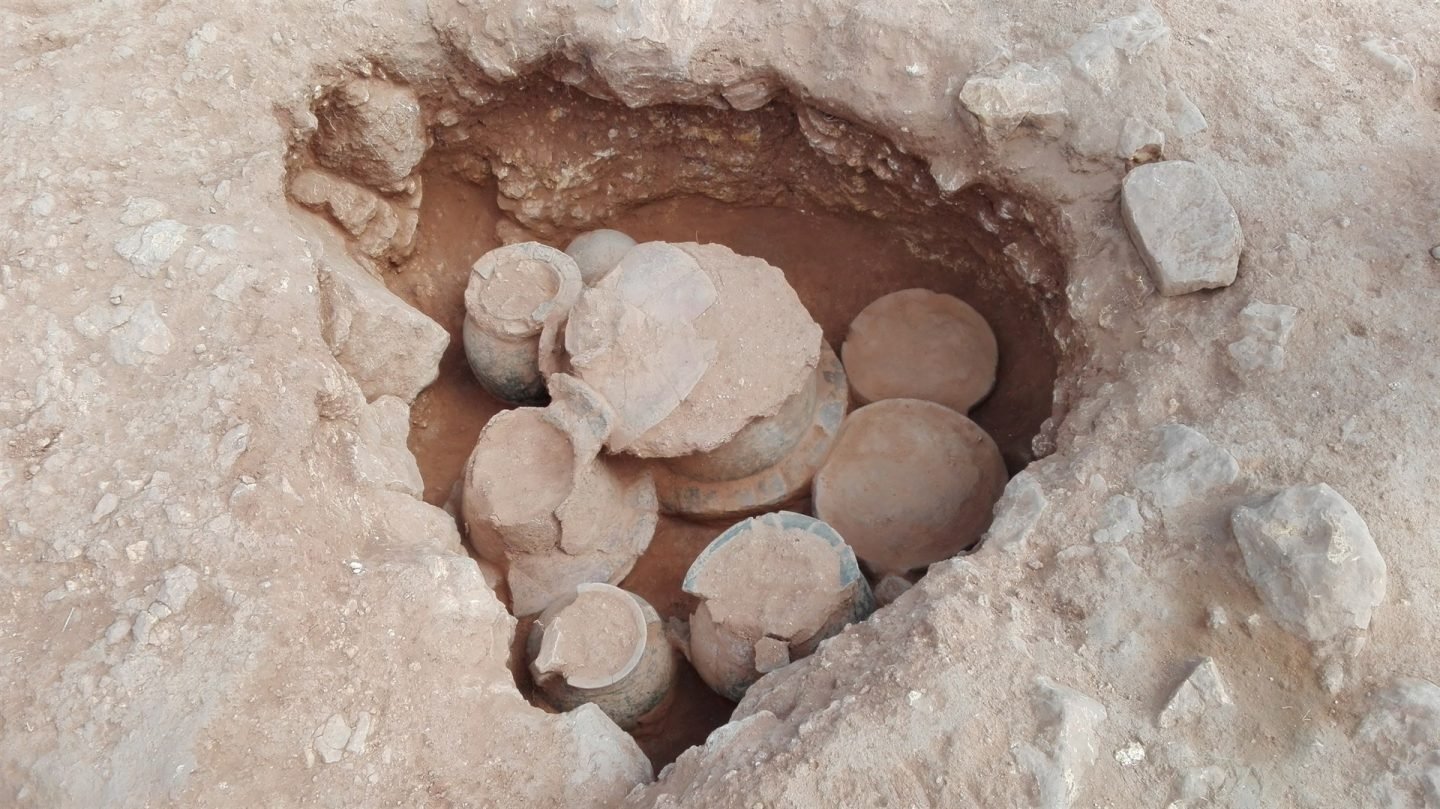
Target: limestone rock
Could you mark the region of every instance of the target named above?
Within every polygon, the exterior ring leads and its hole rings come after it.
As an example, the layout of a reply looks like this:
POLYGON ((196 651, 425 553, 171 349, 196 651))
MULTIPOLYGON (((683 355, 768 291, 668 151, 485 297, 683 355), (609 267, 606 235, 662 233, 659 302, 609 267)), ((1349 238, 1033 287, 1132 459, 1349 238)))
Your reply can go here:
POLYGON ((1103 509, 1099 527, 1091 536, 1096 543, 1115 543, 1120 542, 1142 529, 1144 524, 1137 501, 1131 497, 1123 495, 1117 495, 1108 499, 1103 509))
POLYGON ((1099 755, 1099 729, 1108 720, 1108 712, 1102 704, 1087 695, 1060 685, 1045 677, 1036 678, 1037 691, 1035 705, 1040 718, 1040 734, 1035 743, 1020 744, 1012 750, 1018 765, 1034 779, 1033 805, 1047 809, 1067 809, 1080 790, 1082 778, 1094 764, 1099 755))
POLYGON ((344 755, 346 745, 351 735, 351 728, 342 715, 337 713, 332 715, 316 730, 313 741, 315 750, 320 756, 323 763, 332 764, 338 762, 344 755))
POLYGON ((1192 162, 1174 160, 1140 166, 1129 172, 1122 185, 1122 215, 1134 245, 1143 258, 1160 295, 1171 296, 1226 286, 1234 282, 1244 239, 1237 214, 1215 178, 1202 167, 1192 162))
POLYGON ((363 78, 352 80, 333 90, 322 99, 317 108, 318 128, 314 142, 315 154, 322 164, 362 183, 384 189, 393 188, 408 177, 424 156, 429 142, 418 98, 412 90, 382 80, 363 78))
POLYGON ((1219 670, 1213 658, 1206 658, 1195 666, 1187 677, 1176 689, 1167 702, 1159 717, 1160 727, 1169 729, 1181 723, 1194 722, 1210 709, 1232 705, 1232 701, 1219 670))
POLYGON ((1374 609, 1384 600, 1387 569, 1363 519, 1342 496, 1326 484, 1293 486, 1254 506, 1241 506, 1232 513, 1231 525, 1242 552, 1248 574, 1272 615, 1290 632, 1311 642, 1327 642, 1349 631, 1368 629, 1374 609))
POLYGON ((1154 452, 1153 461, 1137 471, 1134 477, 1135 486, 1150 498, 1163 514, 1167 514, 1234 482, 1239 473, 1238 464, 1230 453, 1216 446, 1196 430, 1185 425, 1169 424, 1157 429, 1159 442, 1154 452))
POLYGON ((305 169, 291 178, 289 188, 292 199, 307 207, 326 212, 355 239, 355 244, 361 253, 372 258, 399 261, 409 256, 413 250, 421 195, 418 180, 409 194, 396 198, 387 198, 364 186, 319 169, 305 169))
POLYGON ((356 380, 368 400, 391 394, 408 404, 437 377, 440 359, 450 339, 443 327, 396 296, 353 264, 321 266, 320 275, 322 333, 336 359, 356 380))
POLYGON ((1440 804, 1440 740, 1440 686, 1424 679, 1401 677, 1373 696, 1373 705, 1358 729, 1357 740, 1372 748, 1389 767, 1371 786, 1373 806, 1428 808, 1440 804))
POLYGON ((1159 45, 1168 40, 1170 29, 1159 13, 1150 4, 1145 4, 1134 13, 1115 18, 1095 26, 1072 45, 1067 54, 1073 68, 1102 91, 1108 93, 1117 88, 1122 68, 1137 59, 1153 45, 1159 45))
POLYGON ((1284 348, 1294 325, 1298 310, 1293 306, 1252 302, 1240 312, 1240 323, 1244 336, 1226 347, 1231 365, 1237 373, 1246 374, 1258 371, 1275 371, 1283 368, 1285 356, 1284 348))
POLYGON ((1117 157, 1140 164, 1154 162, 1163 158, 1165 143, 1164 133, 1140 118, 1132 116, 1126 119, 1121 127, 1117 147, 1117 157))
POLYGON ((1059 77, 1052 72, 1018 61, 996 76, 973 76, 964 83, 959 96, 960 104, 978 119, 983 130, 990 136, 1002 139, 1010 135, 1020 126, 1027 123, 1043 128, 1063 119, 1067 113, 1059 77))
POLYGON ((358 481, 383 489, 409 494, 417 498, 422 496, 424 484, 415 457, 406 444, 409 428, 410 405, 396 397, 387 395, 380 397, 362 409, 359 416, 358 439, 354 454, 355 471, 358 481))
POLYGON ((994 520, 984 539, 985 542, 1012 553, 1018 553, 1024 549, 1026 540, 1048 506, 1048 500, 1043 489, 1033 474, 1027 471, 1022 471, 1014 476, 1006 485, 1000 498, 993 507, 994 520))

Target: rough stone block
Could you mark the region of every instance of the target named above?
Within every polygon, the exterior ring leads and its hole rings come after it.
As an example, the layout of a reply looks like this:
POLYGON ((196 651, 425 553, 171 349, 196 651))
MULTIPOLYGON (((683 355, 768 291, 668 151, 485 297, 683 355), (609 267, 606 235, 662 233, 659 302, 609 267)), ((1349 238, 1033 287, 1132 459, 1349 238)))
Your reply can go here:
POLYGON ((368 400, 390 395, 409 403, 438 376, 440 359, 449 342, 449 335, 439 324, 405 302, 353 265, 348 269, 327 265, 320 273, 322 332, 336 359, 353 376, 368 400))
POLYGON ((1129 235, 1145 262, 1160 295, 1170 296, 1227 286, 1235 281, 1243 240, 1238 216, 1218 183, 1206 169, 1187 161, 1166 161, 1137 167, 1126 176, 1122 188, 1122 213, 1129 235))
POLYGON ((1384 600, 1387 569, 1363 519, 1341 495, 1326 484, 1294 486, 1255 506, 1243 506, 1233 511, 1231 525, 1244 557, 1246 570, 1272 615, 1291 633, 1313 642, 1329 641, 1347 631, 1368 629, 1374 609, 1384 600))

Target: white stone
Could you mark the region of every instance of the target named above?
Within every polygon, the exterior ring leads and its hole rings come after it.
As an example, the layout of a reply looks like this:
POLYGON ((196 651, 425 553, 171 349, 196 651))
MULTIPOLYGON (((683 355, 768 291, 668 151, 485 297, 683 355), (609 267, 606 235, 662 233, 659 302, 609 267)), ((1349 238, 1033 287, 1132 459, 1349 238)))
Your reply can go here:
POLYGON ((313 741, 314 749, 325 763, 332 764, 340 761, 344 754, 346 745, 351 735, 351 729, 344 717, 337 713, 331 715, 326 721, 315 733, 313 741))
POLYGON ((1386 769, 1374 777, 1372 801, 1366 805, 1389 807, 1433 807, 1440 804, 1440 735, 1440 687, 1425 679, 1400 677, 1374 696, 1371 708, 1359 726, 1355 740, 1372 749, 1386 769))
POLYGON ((1145 747, 1137 741, 1132 741, 1114 753, 1116 762, 1125 767, 1135 766, 1145 761, 1147 753, 1145 747))
POLYGON ((237 462, 239 458, 247 449, 251 432, 250 425, 242 423, 228 430, 222 437, 218 443, 216 453, 217 467, 228 472, 237 462))
POLYGON ((983 541, 1013 553, 1018 553, 1024 549, 1025 542, 1047 507, 1048 501, 1041 486, 1031 473, 1023 470, 1009 481, 1000 499, 994 507, 994 520, 983 541))
POLYGON ((1183 90, 1172 88, 1169 93, 1168 100, 1168 110, 1174 124, 1177 134, 1182 138, 1196 135, 1208 128, 1208 123, 1201 111, 1183 90))
POLYGON ((1233 704, 1218 668, 1213 659, 1206 658, 1195 666, 1187 677, 1176 689, 1167 702, 1159 717, 1159 725, 1163 728, 1171 728, 1178 724, 1192 722, 1204 715, 1208 710, 1233 704))
POLYGON ((1153 45, 1167 41, 1170 30, 1164 20, 1154 8, 1146 5, 1133 14, 1122 16, 1098 25, 1077 40, 1066 53, 1074 69, 1089 80, 1103 92, 1108 93, 1115 88, 1122 68, 1139 57, 1153 45))
POLYGON ((1138 502, 1134 498, 1124 495, 1116 495, 1108 499, 1102 512, 1100 526, 1092 535, 1093 542, 1102 543, 1115 543, 1123 541, 1143 528, 1143 519, 1140 513, 1138 502))
POLYGON ((356 755, 365 754, 368 737, 372 729, 373 717, 368 711, 361 711, 357 718, 355 726, 344 748, 346 752, 356 755))
POLYGON ((126 320, 109 331, 109 344, 112 357, 118 364, 130 366, 144 364, 168 353, 173 347, 172 333, 161 318, 154 301, 146 301, 133 309, 126 320))
POLYGON ((1011 749, 1017 764, 1034 778, 1034 805, 1045 809, 1066 809, 1081 790, 1081 780, 1099 756, 1099 729, 1108 720, 1108 713, 1102 704, 1086 695, 1058 684, 1045 677, 1035 679, 1039 691, 1034 704, 1040 719, 1039 734, 1035 744, 1020 744, 1011 749))
POLYGON ((1283 368, 1285 356, 1284 349, 1295 323, 1298 310, 1293 306, 1252 302, 1240 312, 1240 324, 1244 337, 1226 346, 1231 365, 1237 373, 1246 374, 1258 371, 1275 371, 1283 368))
POLYGON ((137 273, 145 277, 153 277, 161 266, 172 257, 185 241, 188 227, 174 220, 161 220, 144 226, 115 244, 116 252, 134 265, 137 273))
POLYGON ((959 95, 960 104, 977 118, 985 134, 1000 138, 1007 137, 1023 124, 1032 124, 1042 128, 1064 118, 1067 113, 1059 77, 1052 72, 1018 61, 996 76, 972 76, 965 83, 959 95))
POLYGON ((157 601, 169 608, 173 612, 178 612, 184 608, 189 599, 198 588, 199 580, 196 571, 185 565, 178 565, 165 572, 162 586, 157 596, 157 601))
POLYGON ((1122 215, 1134 245, 1145 262, 1160 295, 1171 296, 1226 286, 1234 282, 1244 241, 1238 216, 1215 178, 1201 166, 1187 161, 1173 160, 1139 166, 1127 175, 1122 186, 1122 215))
POLYGON ((98 501, 91 515, 91 524, 97 523, 115 511, 118 506, 118 498, 114 493, 106 492, 98 501))
POLYGON ((164 203, 152 198, 132 198, 126 199, 125 208, 120 217, 121 224, 133 227, 137 227, 153 221, 165 215, 168 210, 164 203))
POLYGON ((1374 609, 1384 600, 1387 568, 1363 519, 1341 495, 1326 484, 1293 486, 1256 505, 1239 507, 1232 513, 1231 526, 1242 551, 1247 572, 1273 617, 1286 629, 1301 638, 1314 642, 1325 642, 1349 631, 1368 629, 1374 609))
POLYGON ((424 486, 417 460, 406 444, 409 430, 409 405, 397 397, 383 396, 363 408, 360 414, 357 446, 353 455, 356 476, 359 481, 382 489, 404 493, 418 498, 422 495, 424 486))
POLYGON ((1417 72, 1410 60, 1394 52, 1393 48, 1376 39, 1362 41, 1361 46, 1377 65, 1388 73, 1392 78, 1405 84, 1413 84, 1417 77, 1417 72))
POLYGON ((1238 464, 1230 453, 1217 447, 1197 431, 1185 425, 1169 424, 1157 429, 1159 440, 1151 463, 1139 469, 1134 476, 1134 484, 1165 514, 1201 499, 1234 482, 1239 474, 1238 464))
POLYGON ((1163 157, 1165 142, 1164 133, 1140 118, 1132 116, 1125 120, 1120 129, 1117 147, 1117 156, 1123 159, 1141 163, 1157 161, 1163 157))

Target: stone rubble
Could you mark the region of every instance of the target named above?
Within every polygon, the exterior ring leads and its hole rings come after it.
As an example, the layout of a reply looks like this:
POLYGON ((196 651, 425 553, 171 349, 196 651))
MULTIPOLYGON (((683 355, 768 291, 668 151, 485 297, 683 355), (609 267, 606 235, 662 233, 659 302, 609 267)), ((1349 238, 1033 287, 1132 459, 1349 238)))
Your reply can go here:
POLYGON ((1167 424, 1157 429, 1154 434, 1158 440, 1150 463, 1135 471, 1133 483, 1167 518, 1190 504, 1198 502, 1235 482, 1239 475, 1239 465, 1230 453, 1215 445, 1195 429, 1182 424, 1167 424))
POLYGON ((1231 528, 1243 554, 1246 571, 1273 617, 1298 638, 1317 643, 1332 641, 1346 633, 1369 628, 1374 611, 1385 600, 1387 569, 1365 522, 1343 496, 1324 483, 1289 487, 1258 503, 1236 508, 1231 517, 1231 528))
POLYGON ((1214 709, 1234 705, 1214 659, 1206 658, 1194 666, 1186 678, 1170 696, 1158 718, 1160 728, 1169 729, 1181 723, 1195 722, 1214 709))
POLYGON ((1128 173, 1121 188, 1122 215, 1131 238, 1149 270, 1152 281, 1160 295, 1171 296, 1228 286, 1236 279, 1243 242, 1238 216, 1216 180, 1205 168, 1187 161, 1173 160, 1139 166, 1128 173))

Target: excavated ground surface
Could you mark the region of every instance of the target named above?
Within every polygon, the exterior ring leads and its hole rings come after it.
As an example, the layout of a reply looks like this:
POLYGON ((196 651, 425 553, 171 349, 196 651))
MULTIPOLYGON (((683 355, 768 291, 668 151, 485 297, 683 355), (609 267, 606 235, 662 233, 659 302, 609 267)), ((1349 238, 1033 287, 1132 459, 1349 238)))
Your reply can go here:
MULTIPOLYGON (((359 0, 323 10, 261 0, 236 17, 193 3, 0 4, 6 53, 0 303, 6 321, 0 414, 3 607, 0 611, 0 797, 18 807, 309 805, 570 806, 1424 806, 1433 803, 1440 717, 1440 568, 1435 563, 1438 303, 1437 19, 1426 5, 1364 2, 1315 7, 1278 0, 1242 5, 1018 2, 552 3, 359 0), (522 699, 508 665, 515 627, 430 490, 446 462, 428 458, 423 479, 408 448, 445 398, 438 388, 412 412, 417 367, 441 360, 444 332, 372 282, 333 227, 293 208, 285 183, 313 128, 319 93, 357 74, 384 76, 425 99, 440 174, 475 111, 504 98, 496 85, 538 71, 639 109, 673 103, 754 110, 775 96, 862 126, 811 118, 803 140, 862 177, 901 176, 901 203, 927 183, 961 203, 984 187, 1044 206, 1039 228, 1065 258, 1064 277, 1038 275, 1067 306, 1074 330, 1058 335, 1058 422, 1040 431, 1042 456, 1013 479, 984 550, 936 568, 898 602, 753 687, 729 724, 656 776, 641 749, 594 710, 548 715, 522 699), (1385 596, 1366 631, 1314 647, 1287 630, 1258 595, 1229 525, 1231 511, 1311 481, 1330 484, 1362 515, 1388 568, 1385 596), (1239 278, 1225 290, 1161 299, 1123 228, 1117 194, 1128 165, 1116 145, 1149 126, 1164 136, 1163 155, 1204 165, 1231 199, 1245 233, 1239 278), (1255 303, 1295 306, 1295 326, 1267 368, 1238 366, 1229 347, 1255 335, 1242 310, 1255 303), (1025 120, 979 122, 959 98, 967 80, 1022 77, 1008 98, 1025 120)), ((663 235, 710 204, 672 193, 641 226, 636 195, 575 197, 521 174, 499 179, 500 207, 478 186, 453 212, 507 211, 546 239, 596 221, 663 235)), ((804 227, 846 222, 857 249, 914 268, 874 220, 854 219, 847 185, 807 211, 804 227)), ((718 197, 735 206, 704 217, 720 239, 744 237, 746 211, 796 200, 718 197)), ((530 138, 510 142, 516 165, 543 165, 530 138)), ((451 238, 447 250, 483 250, 484 243, 451 238)), ((1037 266, 1023 251, 1002 269, 1037 266)))

